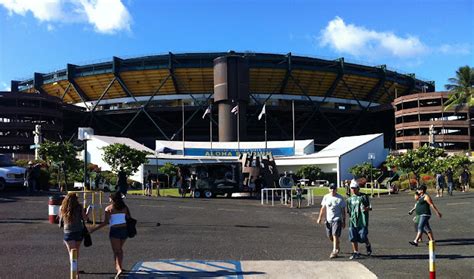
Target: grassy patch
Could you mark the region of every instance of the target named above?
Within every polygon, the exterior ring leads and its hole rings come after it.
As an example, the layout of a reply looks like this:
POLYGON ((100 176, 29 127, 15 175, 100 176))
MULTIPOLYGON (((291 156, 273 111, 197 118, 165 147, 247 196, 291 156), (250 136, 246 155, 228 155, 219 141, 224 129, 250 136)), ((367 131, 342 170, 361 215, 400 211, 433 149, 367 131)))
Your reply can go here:
MULTIPOLYGON (((323 196, 329 193, 329 191, 327 187, 322 187, 320 188, 312 189, 314 197, 315 196, 323 196)), ((374 189, 374 194, 376 194, 380 192, 380 194, 384 194, 389 192, 388 191, 387 189, 374 189)), ((362 188, 359 190, 363 193, 367 194, 371 194, 372 193, 372 189, 368 188, 362 188)), ((338 188, 337 192, 341 195, 345 195, 346 193, 346 189, 344 188, 338 188)))
MULTIPOLYGON (((169 188, 165 189, 160 189, 160 194, 161 196, 170 197, 180 197, 180 195, 177 188, 169 188)), ((144 190, 128 190, 127 193, 131 195, 142 195, 144 194, 144 190)), ((153 196, 157 196, 157 190, 155 189, 153 189, 152 194, 153 196)))

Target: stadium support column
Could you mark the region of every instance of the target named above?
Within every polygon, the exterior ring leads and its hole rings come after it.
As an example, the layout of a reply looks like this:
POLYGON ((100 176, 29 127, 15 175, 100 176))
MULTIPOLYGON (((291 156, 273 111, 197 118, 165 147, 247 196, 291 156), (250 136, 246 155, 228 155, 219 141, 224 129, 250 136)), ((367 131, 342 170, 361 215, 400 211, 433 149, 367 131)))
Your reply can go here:
POLYGON ((235 55, 232 51, 231 54, 214 59, 214 101, 217 105, 218 109, 219 137, 219 141, 224 142, 233 141, 237 141, 237 117, 239 117, 240 141, 245 141, 247 138, 246 112, 249 99, 249 68, 248 61, 244 57, 235 55), (238 115, 231 114, 232 108, 238 105, 238 115))

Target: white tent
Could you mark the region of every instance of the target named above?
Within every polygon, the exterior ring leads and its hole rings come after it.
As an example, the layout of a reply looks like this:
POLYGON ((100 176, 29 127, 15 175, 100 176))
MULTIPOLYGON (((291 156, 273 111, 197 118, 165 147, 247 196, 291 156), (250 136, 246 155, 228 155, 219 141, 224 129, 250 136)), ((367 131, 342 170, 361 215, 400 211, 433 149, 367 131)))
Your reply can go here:
MULTIPOLYGON (((107 136, 91 135, 87 143, 87 161, 94 164, 98 165, 103 170, 111 170, 111 167, 107 163, 102 160, 103 152, 103 148, 109 145, 117 143, 124 144, 130 147, 138 150, 143 151, 149 152, 153 154, 154 152, 153 150, 135 141, 128 138, 122 137, 111 137, 107 136)), ((143 166, 141 166, 138 171, 131 176, 130 179, 141 182, 143 181, 143 166)))
POLYGON ((276 163, 280 172, 285 171, 294 171, 305 165, 316 165, 324 172, 333 172, 337 173, 337 181, 339 186, 341 180, 352 179, 352 174, 349 173, 349 167, 366 162, 370 162, 369 157, 369 153, 373 155, 374 159, 372 161, 375 167, 384 162, 388 152, 384 147, 384 139, 383 134, 370 134, 368 135, 342 137, 325 148, 318 152, 311 154, 299 156, 283 157, 277 158, 276 163))

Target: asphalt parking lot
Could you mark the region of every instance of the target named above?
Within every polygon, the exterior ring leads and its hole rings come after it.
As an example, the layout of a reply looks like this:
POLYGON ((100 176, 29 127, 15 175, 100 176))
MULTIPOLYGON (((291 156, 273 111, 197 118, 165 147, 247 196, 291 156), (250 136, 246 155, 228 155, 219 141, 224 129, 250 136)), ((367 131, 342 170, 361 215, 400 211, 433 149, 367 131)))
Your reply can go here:
MULTIPOLYGON (((280 204, 261 206, 259 200, 247 199, 209 199, 153 198, 138 196, 129 196, 126 200, 135 218, 139 220, 137 236, 125 243, 124 267, 131 270, 143 265, 173 264, 176 270, 172 273, 150 271, 141 277, 130 272, 129 278, 181 277, 273 278, 280 271, 295 268, 302 272, 301 278, 315 278, 309 271, 313 264, 320 263, 321 273, 319 278, 354 278, 350 261, 350 244, 347 240, 347 230, 343 231, 340 257, 327 263, 331 247, 325 236, 324 227, 315 224, 318 215, 320 198, 316 198, 316 205, 299 209, 292 209, 280 204), (218 261, 245 268, 238 272, 197 271, 194 267, 181 272, 183 261, 216 266, 212 261, 218 261), (265 263, 266 269, 271 267, 277 270, 267 271, 257 263, 265 263), (252 267, 252 273, 245 273, 246 264, 252 267), (181 270, 176 269, 179 261, 181 270), (340 272, 330 274, 332 270, 340 272)), ((0 193, 0 278, 68 278, 69 267, 66 250, 62 241, 62 231, 56 226, 48 223, 48 193, 30 197, 11 191, 0 193)), ((370 220, 369 235, 375 253, 370 257, 364 257, 357 262, 380 278, 428 278, 428 246, 411 247, 407 242, 415 237, 412 219, 407 213, 414 203, 412 194, 402 193, 397 195, 374 198, 370 220)), ((454 197, 433 198, 443 215, 442 219, 433 216, 431 223, 437 241, 436 256, 437 278, 474 278, 474 192, 468 193, 455 193, 454 197)), ((93 246, 86 248, 82 247, 80 252, 79 269, 85 271, 80 278, 111 278, 115 275, 107 228, 92 234, 93 246)))

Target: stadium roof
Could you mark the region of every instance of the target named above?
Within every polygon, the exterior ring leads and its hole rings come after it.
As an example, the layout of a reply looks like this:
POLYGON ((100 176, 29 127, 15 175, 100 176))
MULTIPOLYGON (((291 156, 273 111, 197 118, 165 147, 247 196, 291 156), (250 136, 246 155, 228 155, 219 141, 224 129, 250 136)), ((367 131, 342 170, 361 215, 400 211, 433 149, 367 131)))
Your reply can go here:
POLYGON ((416 79, 414 74, 401 74, 387 69, 385 65, 375 67, 344 62, 343 58, 335 60, 326 60, 310 57, 276 54, 254 53, 224 53, 194 53, 159 55, 125 59, 113 57, 112 61, 80 66, 69 64, 64 69, 49 73, 34 73, 33 78, 21 81, 12 81, 12 91, 34 93, 38 92, 59 97, 70 103, 81 103, 89 101, 131 97, 148 96, 155 92, 159 95, 169 95, 213 93, 213 60, 218 57, 228 55, 239 55, 247 57, 249 63, 250 85, 250 94, 283 94, 341 98, 385 104, 389 104, 395 95, 400 96, 423 91, 434 91, 434 83, 416 79))

